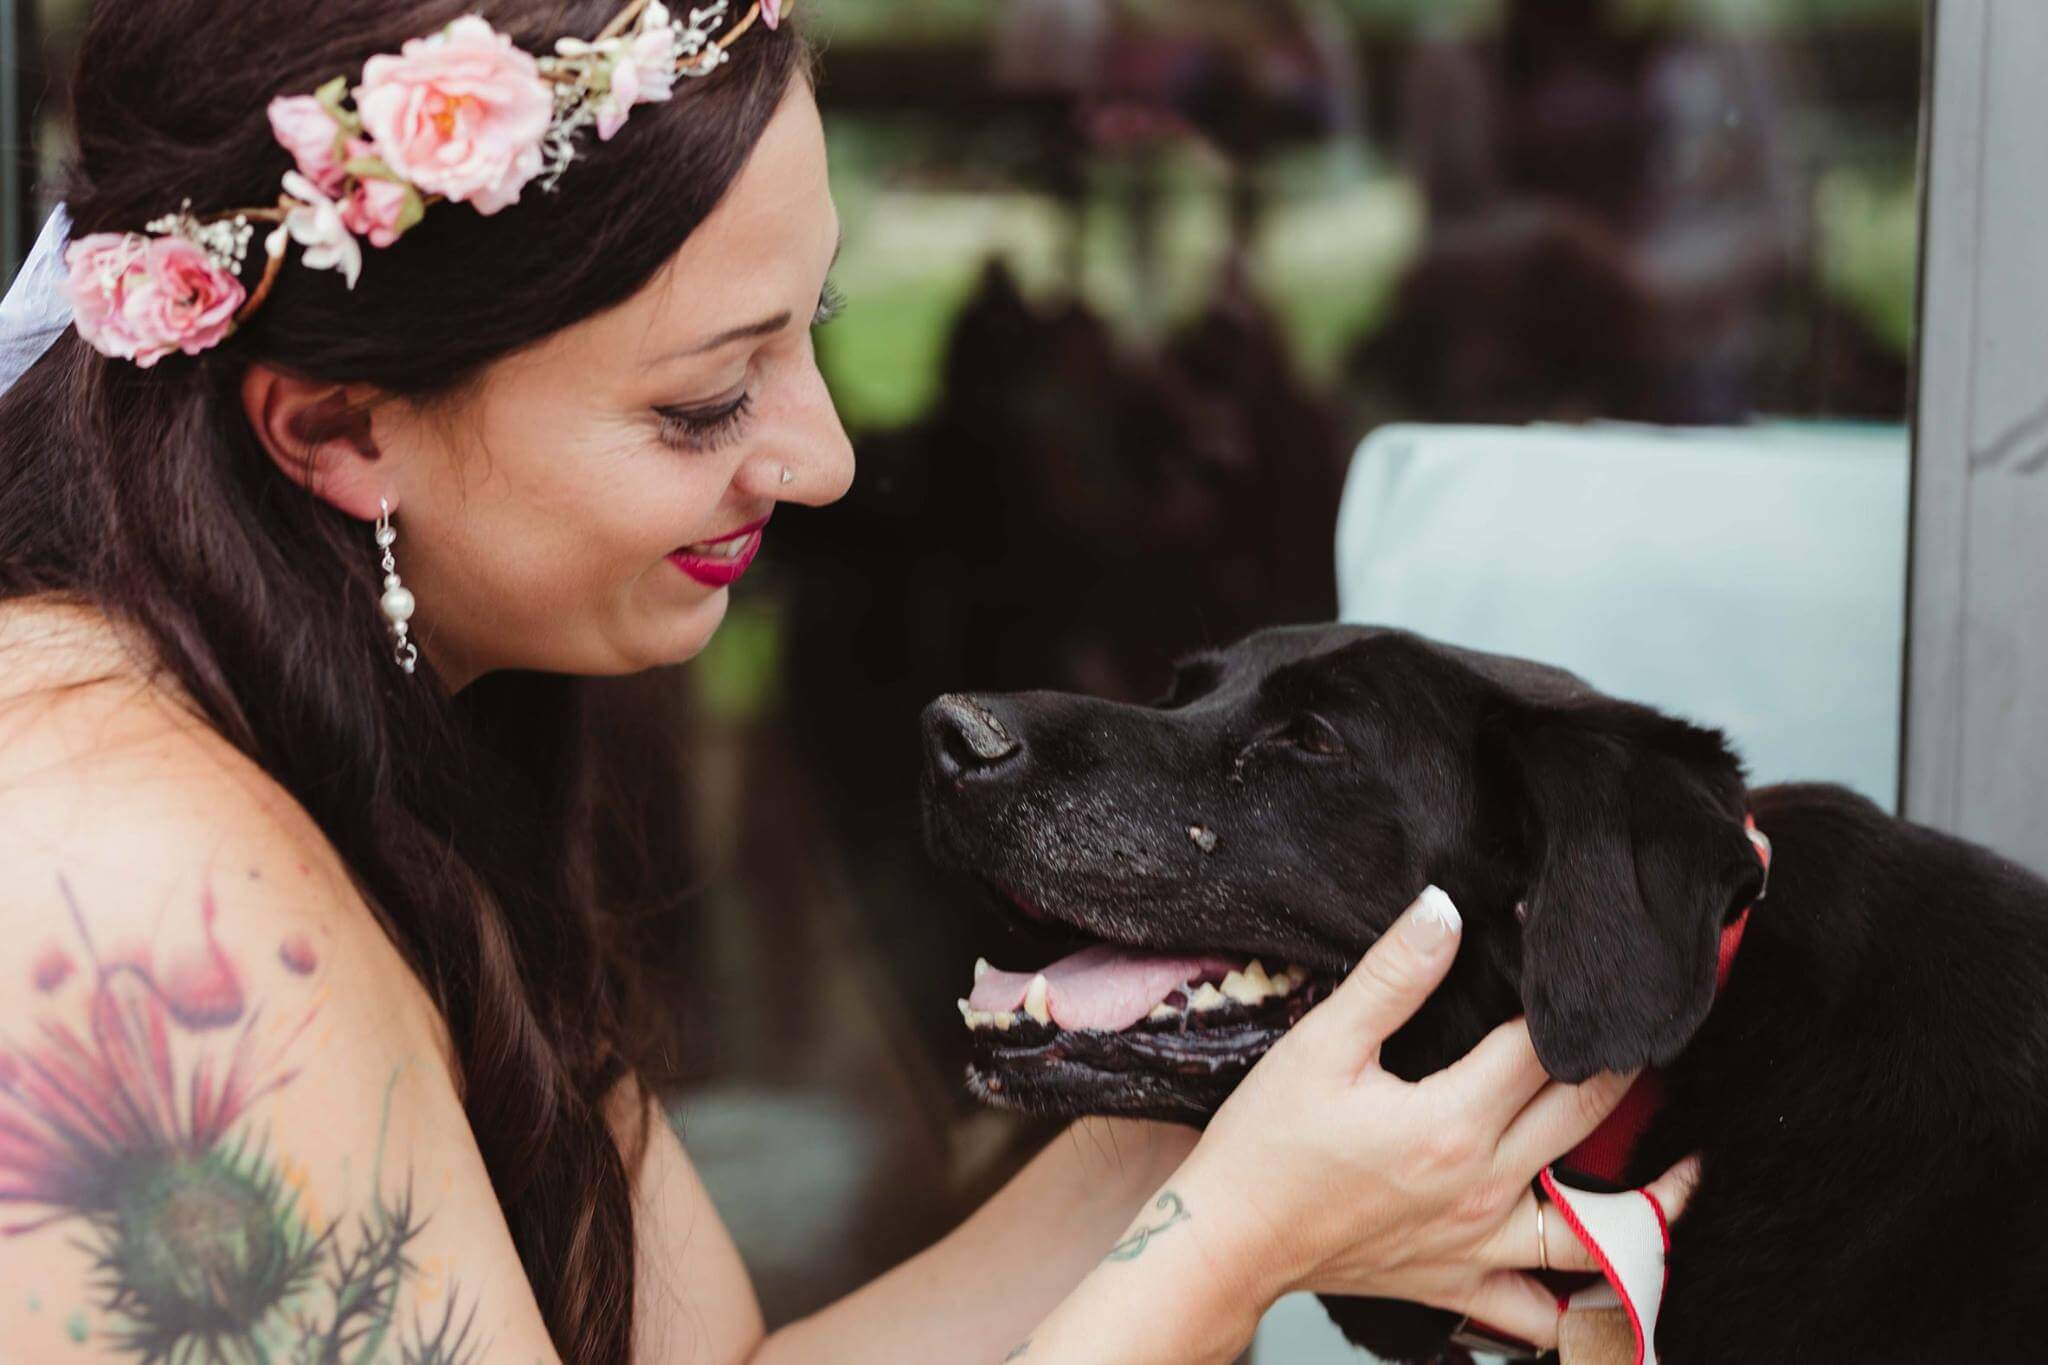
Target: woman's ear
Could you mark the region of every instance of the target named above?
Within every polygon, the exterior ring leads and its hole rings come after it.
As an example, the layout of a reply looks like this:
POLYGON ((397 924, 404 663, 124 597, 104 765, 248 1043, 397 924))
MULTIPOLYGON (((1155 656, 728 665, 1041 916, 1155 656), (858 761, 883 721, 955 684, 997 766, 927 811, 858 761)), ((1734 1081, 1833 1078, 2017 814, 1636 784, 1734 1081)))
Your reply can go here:
POLYGON ((1535 866, 1526 894, 1521 991, 1533 1043, 1547 1070, 1560 1080, 1578 1082, 1599 1071, 1669 1063, 1688 1045, 1713 1003, 1720 929, 1762 891, 1763 871, 1745 832, 1741 770, 1718 735, 1644 711, 1608 727, 1592 716, 1537 723, 1518 746, 1534 827, 1535 866))
POLYGON ((392 487, 392 469, 374 439, 371 412, 374 396, 366 389, 298 376, 262 363, 251 364, 242 381, 241 396, 248 421, 265 450, 285 474, 326 502, 362 520, 378 516, 382 500, 396 501, 392 487))

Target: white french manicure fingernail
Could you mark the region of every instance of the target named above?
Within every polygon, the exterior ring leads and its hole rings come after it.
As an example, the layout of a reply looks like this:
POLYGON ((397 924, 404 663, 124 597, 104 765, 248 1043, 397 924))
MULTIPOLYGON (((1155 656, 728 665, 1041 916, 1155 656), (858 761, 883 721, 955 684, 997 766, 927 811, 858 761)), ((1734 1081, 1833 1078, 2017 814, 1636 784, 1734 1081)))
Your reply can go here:
POLYGON ((1447 893, 1435 885, 1429 885, 1404 913, 1408 932, 1421 943, 1432 944, 1460 933, 1462 926, 1461 916, 1447 893))

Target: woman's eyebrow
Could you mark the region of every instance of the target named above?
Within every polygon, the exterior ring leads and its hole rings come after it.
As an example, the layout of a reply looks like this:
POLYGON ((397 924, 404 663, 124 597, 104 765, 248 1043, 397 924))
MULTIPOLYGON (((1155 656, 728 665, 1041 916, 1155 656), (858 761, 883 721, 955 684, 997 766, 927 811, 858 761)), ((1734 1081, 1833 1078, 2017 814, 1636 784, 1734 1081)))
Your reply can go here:
POLYGON ((771 317, 722 332, 702 342, 666 354, 649 363, 657 365, 668 361, 713 351, 737 341, 770 335, 786 328, 792 320, 792 314, 786 310, 771 317))
MULTIPOLYGON (((702 342, 664 354, 649 362, 650 367, 678 359, 710 352, 735 342, 774 334, 786 328, 792 320, 793 314, 786 310, 771 317, 722 332, 702 342)), ((831 264, 827 273, 836 266, 844 242, 843 231, 836 241, 831 264)))

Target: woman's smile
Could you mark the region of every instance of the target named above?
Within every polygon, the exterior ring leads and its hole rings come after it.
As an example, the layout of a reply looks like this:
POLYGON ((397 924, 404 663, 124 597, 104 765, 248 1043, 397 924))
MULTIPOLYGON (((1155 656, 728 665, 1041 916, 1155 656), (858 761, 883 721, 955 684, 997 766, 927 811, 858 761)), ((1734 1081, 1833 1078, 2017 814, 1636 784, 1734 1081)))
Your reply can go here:
POLYGON ((769 516, 763 518, 721 537, 684 546, 668 555, 669 561, 696 581, 712 588, 726 587, 737 581, 747 570, 759 551, 769 516))

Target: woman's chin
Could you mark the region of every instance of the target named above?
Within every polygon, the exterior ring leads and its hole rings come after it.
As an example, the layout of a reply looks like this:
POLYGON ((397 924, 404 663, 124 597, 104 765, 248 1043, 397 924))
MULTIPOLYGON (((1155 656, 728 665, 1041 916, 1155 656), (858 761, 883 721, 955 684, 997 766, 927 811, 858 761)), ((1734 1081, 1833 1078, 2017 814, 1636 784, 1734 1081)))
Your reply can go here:
POLYGON ((623 676, 688 662, 710 645, 730 605, 730 590, 720 589, 703 594, 690 603, 635 613, 630 622, 617 621, 600 633, 542 639, 530 634, 488 654, 494 663, 475 671, 480 674, 508 668, 589 677, 623 676))
POLYGON ((721 588, 710 592, 695 603, 665 616, 650 629, 643 661, 627 671, 684 663, 696 657, 709 645, 730 608, 730 589, 721 588))

